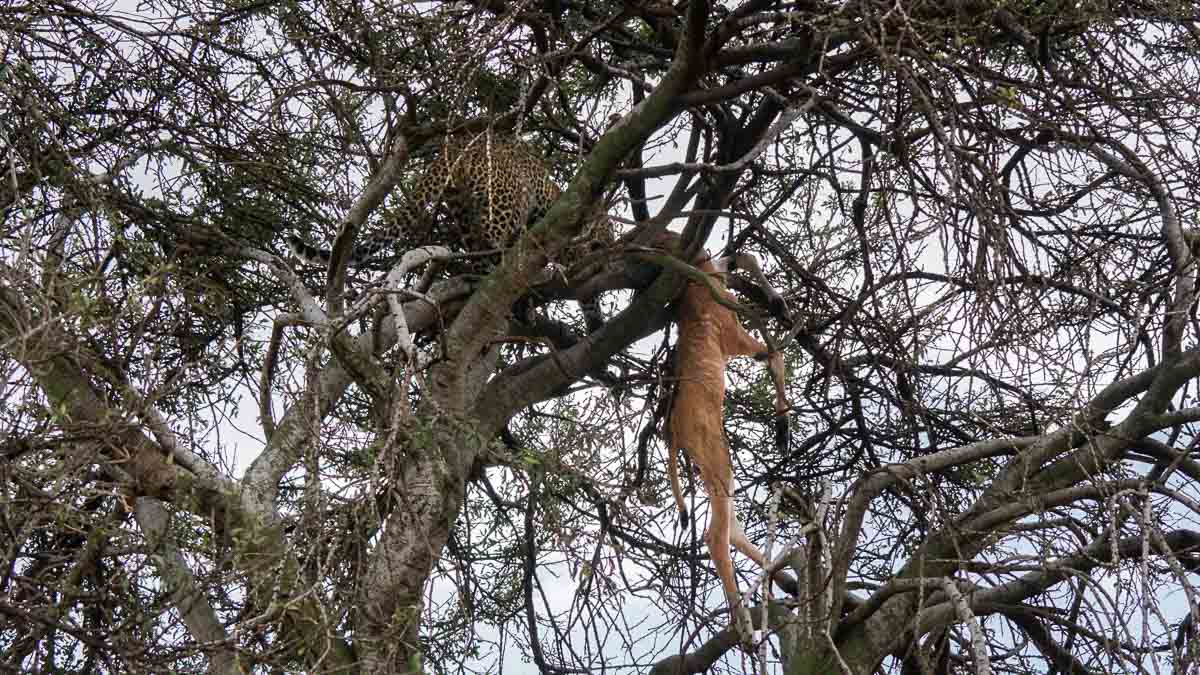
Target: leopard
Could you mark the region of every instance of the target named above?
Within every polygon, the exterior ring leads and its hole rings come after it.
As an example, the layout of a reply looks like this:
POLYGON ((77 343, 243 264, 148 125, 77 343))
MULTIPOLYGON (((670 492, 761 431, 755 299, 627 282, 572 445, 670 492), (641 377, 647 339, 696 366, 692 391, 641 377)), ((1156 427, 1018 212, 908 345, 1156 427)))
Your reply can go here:
MULTIPOLYGON (((514 137, 500 136, 487 132, 465 137, 454 137, 443 143, 416 178, 386 231, 364 238, 349 255, 349 265, 360 266, 399 244, 406 250, 433 244, 456 246, 470 252, 491 251, 488 255, 473 258, 458 270, 485 275, 510 250, 524 229, 540 220, 563 192, 551 175, 551 167, 532 144, 514 137)), ((559 259, 575 263, 617 241, 612 222, 604 208, 587 216, 582 233, 563 251, 559 259)), ((327 265, 331 257, 330 251, 312 246, 292 235, 287 239, 290 250, 300 259, 310 264, 327 265)), ((595 298, 580 301, 590 332, 602 324, 595 298)))

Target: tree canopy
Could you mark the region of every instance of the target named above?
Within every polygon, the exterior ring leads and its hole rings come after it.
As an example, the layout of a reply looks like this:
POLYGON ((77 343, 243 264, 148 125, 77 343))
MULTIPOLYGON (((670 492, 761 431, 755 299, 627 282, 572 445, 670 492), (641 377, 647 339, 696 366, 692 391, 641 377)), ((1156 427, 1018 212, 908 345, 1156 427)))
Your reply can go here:
POLYGON ((365 2, 354 0, 16 2, 0 7, 0 605, 0 652, 21 672, 541 672, 1022 673, 1193 672, 1200 536, 1197 275, 1200 107, 1200 12, 1184 0, 572 1, 365 2), (740 559, 741 583, 758 629, 750 646, 741 646, 702 540, 705 497, 692 480, 691 521, 679 528, 666 483, 666 449, 657 436, 671 387, 672 304, 692 270, 648 244, 669 227, 691 248, 754 253, 791 308, 788 317, 767 317, 756 286, 740 282, 742 322, 763 330, 786 360, 791 429, 786 449, 772 443, 772 389, 760 363, 731 362, 724 425, 737 477, 736 510, 773 563, 769 574, 740 559), (393 224, 416 175, 446 140, 472 134, 521 139, 546 161, 563 193, 484 275, 462 273, 458 241, 394 249, 365 266, 346 265, 349 246, 393 224), (621 238, 592 255, 567 255, 595 212, 607 210, 621 238), (288 256, 289 236, 334 248, 328 270, 288 256), (604 324, 590 331, 574 301, 601 291, 604 324))

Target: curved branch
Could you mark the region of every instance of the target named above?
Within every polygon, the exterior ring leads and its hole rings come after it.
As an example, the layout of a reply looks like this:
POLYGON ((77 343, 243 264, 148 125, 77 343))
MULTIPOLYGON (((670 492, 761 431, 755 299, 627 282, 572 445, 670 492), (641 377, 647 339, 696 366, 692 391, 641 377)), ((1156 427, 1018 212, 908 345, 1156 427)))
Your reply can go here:
POLYGON ((1026 634, 1038 649, 1057 670, 1061 675, 1092 675, 1093 671, 1087 668, 1085 664, 1072 654, 1069 648, 1060 645, 1037 617, 1033 614, 1025 611, 1021 608, 1009 608, 1000 612, 1004 617, 1026 634))
POLYGON ((354 247, 357 230, 390 192, 399 179, 401 170, 408 156, 407 140, 403 134, 397 133, 380 169, 372 178, 357 201, 342 222, 332 248, 328 269, 326 302, 330 316, 341 317, 343 306, 346 267, 354 247))
POLYGON ((1065 133, 1060 133, 1057 137, 1068 143, 1079 146, 1097 157, 1112 170, 1144 185, 1156 201, 1162 223, 1162 230, 1176 279, 1175 291, 1169 306, 1163 338, 1163 358, 1178 357, 1182 351, 1183 335, 1190 311, 1196 300, 1196 286, 1197 266, 1187 242, 1169 193, 1158 175, 1149 168, 1134 152, 1118 141, 1110 139, 1099 140, 1065 133), (1112 148, 1121 156, 1115 156, 1100 147, 1100 142, 1112 148))
MULTIPOLYGON (((1076 555, 1047 562, 1041 570, 1029 573, 1014 581, 988 589, 977 589, 968 596, 970 607, 975 613, 986 614, 1004 612, 1073 575, 1090 573, 1095 568, 1112 562, 1114 550, 1121 559, 1142 560, 1144 537, 1135 535, 1121 539, 1115 545, 1106 537, 1097 539, 1076 555)), ((951 603, 942 602, 927 608, 915 619, 913 625, 919 635, 949 624, 954 619, 956 610, 951 603)), ((1200 552, 1200 532, 1189 530, 1176 530, 1162 536, 1172 555, 1200 552)))

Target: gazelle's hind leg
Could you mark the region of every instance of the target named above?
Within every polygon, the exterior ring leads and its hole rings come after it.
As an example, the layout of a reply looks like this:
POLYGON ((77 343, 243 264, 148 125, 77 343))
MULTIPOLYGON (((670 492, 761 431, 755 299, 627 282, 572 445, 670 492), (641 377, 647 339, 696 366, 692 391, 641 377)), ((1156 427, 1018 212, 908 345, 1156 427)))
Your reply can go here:
POLYGON ((749 611, 742 604, 738 590, 730 551, 732 530, 734 526, 734 520, 732 512, 732 501, 726 490, 718 485, 711 485, 710 521, 705 537, 710 556, 722 584, 728 607, 743 642, 749 645, 753 636, 753 626, 749 611))
POLYGON ((742 523, 735 513, 733 513, 731 527, 731 544, 764 569, 768 563, 763 552, 746 537, 742 523))
MULTIPOLYGON (((742 527, 733 510, 732 495, 734 484, 731 465, 726 461, 723 467, 709 467, 716 470, 719 476, 703 475, 710 497, 710 521, 705 537, 709 552, 723 587, 728 606, 744 643, 749 644, 753 636, 753 624, 748 609, 742 605, 732 562, 731 545, 735 545, 760 565, 764 564, 765 559, 761 552, 746 538, 742 527)), ((728 449, 724 449, 727 458, 728 449)))

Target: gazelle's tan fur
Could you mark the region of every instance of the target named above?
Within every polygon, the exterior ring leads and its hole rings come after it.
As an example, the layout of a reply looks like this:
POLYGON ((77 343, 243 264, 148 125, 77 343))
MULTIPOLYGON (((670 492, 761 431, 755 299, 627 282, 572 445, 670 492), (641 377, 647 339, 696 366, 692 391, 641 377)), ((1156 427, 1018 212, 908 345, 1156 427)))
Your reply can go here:
MULTIPOLYGON (((731 611, 738 614, 739 598, 730 551, 731 543, 761 566, 767 563, 761 551, 747 539, 732 506, 733 475, 729 449, 724 436, 723 413, 726 362, 731 357, 745 355, 767 358, 776 393, 775 407, 778 415, 785 415, 788 408, 784 386, 784 369, 782 357, 757 340, 742 327, 735 312, 715 300, 712 289, 693 279, 688 284, 678 307, 677 316, 679 338, 676 353, 676 372, 678 382, 665 428, 668 448, 668 471, 673 495, 682 518, 686 521, 686 511, 679 483, 677 452, 682 448, 697 468, 711 501, 710 520, 705 537, 710 554, 722 583, 731 611)), ((713 260, 704 257, 693 262, 701 271, 710 276, 721 295, 728 301, 735 301, 722 276, 738 265, 749 270, 757 276, 775 305, 782 306, 782 300, 768 284, 753 256, 743 255, 713 260)))

